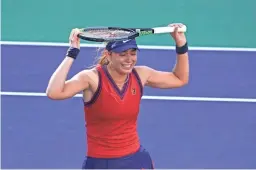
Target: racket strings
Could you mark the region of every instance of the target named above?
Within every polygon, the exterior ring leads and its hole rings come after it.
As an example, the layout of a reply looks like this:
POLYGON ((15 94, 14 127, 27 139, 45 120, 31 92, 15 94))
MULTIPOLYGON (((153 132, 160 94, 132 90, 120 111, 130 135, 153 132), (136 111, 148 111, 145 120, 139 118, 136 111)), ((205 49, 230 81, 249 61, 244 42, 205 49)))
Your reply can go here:
POLYGON ((104 30, 98 29, 100 30, 89 30, 82 32, 82 36, 83 35, 87 37, 98 38, 108 38, 121 37, 125 37, 133 34, 133 32, 126 31, 122 30, 104 30))

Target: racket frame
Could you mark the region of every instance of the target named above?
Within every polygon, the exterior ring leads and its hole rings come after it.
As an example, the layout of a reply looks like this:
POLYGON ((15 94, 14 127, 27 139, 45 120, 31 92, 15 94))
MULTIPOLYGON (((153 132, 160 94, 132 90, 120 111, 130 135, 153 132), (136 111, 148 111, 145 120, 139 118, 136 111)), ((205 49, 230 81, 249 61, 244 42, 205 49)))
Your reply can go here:
MULTIPOLYGON (((78 34, 78 37, 84 40, 98 42, 118 41, 122 41, 130 39, 134 39, 141 36, 154 34, 169 33, 173 32, 174 31, 174 27, 164 27, 146 28, 132 28, 114 27, 87 27, 89 28, 84 28, 80 29, 82 33, 83 32, 84 32, 96 30, 117 30, 130 32, 130 34, 126 36, 119 37, 107 39, 108 38, 100 38, 88 37, 82 34, 78 34)), ((186 26, 183 27, 178 29, 179 32, 186 32, 186 26)))

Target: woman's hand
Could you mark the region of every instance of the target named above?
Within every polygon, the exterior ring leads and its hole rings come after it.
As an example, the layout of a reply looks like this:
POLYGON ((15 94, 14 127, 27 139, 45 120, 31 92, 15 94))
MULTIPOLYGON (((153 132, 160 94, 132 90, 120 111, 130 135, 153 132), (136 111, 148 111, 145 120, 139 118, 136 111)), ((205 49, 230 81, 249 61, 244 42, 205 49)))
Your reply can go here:
POLYGON ((185 44, 187 40, 186 41, 186 37, 184 33, 185 32, 180 32, 179 33, 178 28, 182 28, 184 25, 180 23, 174 23, 167 26, 174 27, 175 29, 175 31, 171 33, 171 35, 173 38, 177 46, 180 47, 184 45, 185 45, 185 44))
POLYGON ((74 29, 73 28, 70 34, 69 39, 70 46, 76 48, 80 49, 80 37, 79 39, 77 35, 80 33, 80 30, 77 28, 74 29))

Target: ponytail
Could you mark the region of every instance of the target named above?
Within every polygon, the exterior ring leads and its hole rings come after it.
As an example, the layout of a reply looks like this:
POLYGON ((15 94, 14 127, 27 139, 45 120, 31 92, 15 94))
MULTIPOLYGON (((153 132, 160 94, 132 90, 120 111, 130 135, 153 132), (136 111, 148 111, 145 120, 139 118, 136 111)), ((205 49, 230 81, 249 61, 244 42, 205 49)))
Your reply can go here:
POLYGON ((100 56, 97 60, 97 64, 102 66, 105 65, 109 64, 109 61, 108 61, 106 53, 109 52, 104 48, 105 49, 100 49, 99 47, 98 52, 101 51, 101 55, 100 56))
POLYGON ((105 65, 107 65, 109 62, 107 59, 106 55, 102 54, 104 55, 101 55, 98 61, 98 64, 102 66, 105 65))
POLYGON ((92 68, 98 65, 99 66, 108 65, 109 63, 108 59, 107 58, 106 52, 109 52, 105 49, 107 48, 101 48, 101 47, 96 50, 97 54, 94 62, 94 65, 90 67, 92 68))

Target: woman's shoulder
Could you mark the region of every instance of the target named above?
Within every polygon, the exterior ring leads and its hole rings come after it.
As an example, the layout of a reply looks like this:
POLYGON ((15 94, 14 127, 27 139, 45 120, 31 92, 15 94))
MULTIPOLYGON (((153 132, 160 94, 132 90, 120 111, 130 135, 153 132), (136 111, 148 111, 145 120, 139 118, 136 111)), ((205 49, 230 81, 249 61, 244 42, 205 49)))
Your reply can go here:
POLYGON ((150 70, 151 68, 147 66, 141 65, 139 66, 135 66, 134 69, 137 73, 138 74, 141 81, 144 86, 146 82, 147 82, 148 78, 150 75, 150 70))
POLYGON ((93 84, 96 82, 98 82, 98 76, 99 78, 98 74, 99 74, 97 69, 96 67, 92 67, 94 68, 85 69, 81 71, 80 70, 80 74, 83 78, 87 79, 87 80, 90 84, 94 83, 93 84))

